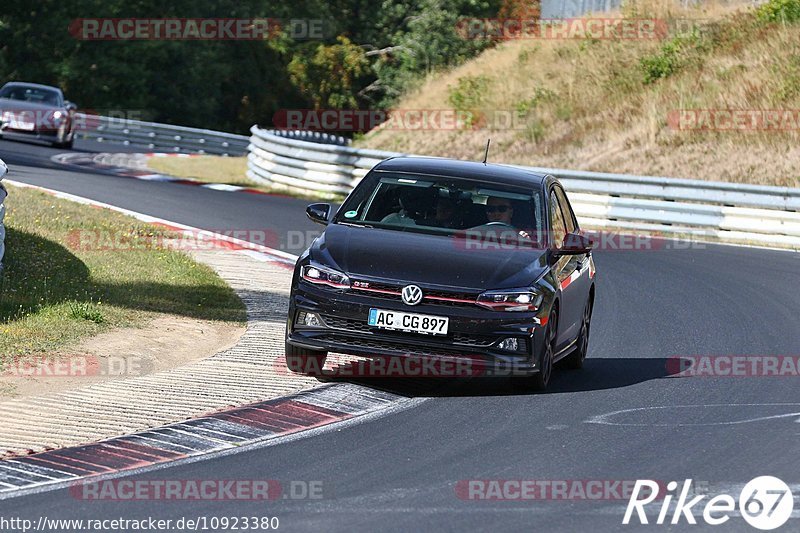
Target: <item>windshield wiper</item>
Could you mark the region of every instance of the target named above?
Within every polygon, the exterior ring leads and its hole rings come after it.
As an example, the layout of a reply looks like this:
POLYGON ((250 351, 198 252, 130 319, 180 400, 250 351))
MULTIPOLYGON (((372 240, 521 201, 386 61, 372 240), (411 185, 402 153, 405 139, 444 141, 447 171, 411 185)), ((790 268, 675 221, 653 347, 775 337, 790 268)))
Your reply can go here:
POLYGON ((345 222, 341 221, 343 222, 338 222, 338 224, 347 226, 360 227, 364 227, 372 229, 374 229, 374 226, 364 223, 345 222))

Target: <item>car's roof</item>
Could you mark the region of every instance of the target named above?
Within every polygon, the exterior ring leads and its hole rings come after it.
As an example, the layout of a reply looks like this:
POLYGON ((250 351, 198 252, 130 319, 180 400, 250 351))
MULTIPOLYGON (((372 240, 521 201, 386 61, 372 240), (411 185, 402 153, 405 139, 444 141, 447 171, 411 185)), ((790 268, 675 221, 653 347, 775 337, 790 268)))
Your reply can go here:
POLYGON ((4 87, 11 86, 22 86, 36 88, 52 90, 56 91, 61 92, 61 89, 57 87, 40 84, 25 82, 21 82, 15 81, 13 82, 9 82, 2 86, 4 87))
POLYGON ((403 172, 478 180, 493 183, 524 187, 541 186, 548 175, 520 168, 503 165, 441 158, 413 156, 415 157, 396 157, 382 161, 373 170, 382 171, 403 172))

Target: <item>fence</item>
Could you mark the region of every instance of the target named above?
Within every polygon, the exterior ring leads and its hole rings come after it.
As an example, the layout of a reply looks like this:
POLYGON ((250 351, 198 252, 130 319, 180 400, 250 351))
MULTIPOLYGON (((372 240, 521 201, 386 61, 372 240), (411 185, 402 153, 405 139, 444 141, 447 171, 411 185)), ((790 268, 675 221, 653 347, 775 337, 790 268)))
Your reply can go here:
MULTIPOLYGON (((800 248, 800 189, 669 178, 615 174, 534 167, 522 167, 534 171, 558 176, 570 195, 571 204, 583 225, 598 228, 612 228, 668 234, 692 235, 732 242, 795 248, 800 248)), ((269 185, 278 185, 307 193, 347 194, 374 165, 385 158, 406 155, 402 154, 315 143, 283 137, 254 126, 251 131, 248 161, 248 175, 252 180, 269 185)))

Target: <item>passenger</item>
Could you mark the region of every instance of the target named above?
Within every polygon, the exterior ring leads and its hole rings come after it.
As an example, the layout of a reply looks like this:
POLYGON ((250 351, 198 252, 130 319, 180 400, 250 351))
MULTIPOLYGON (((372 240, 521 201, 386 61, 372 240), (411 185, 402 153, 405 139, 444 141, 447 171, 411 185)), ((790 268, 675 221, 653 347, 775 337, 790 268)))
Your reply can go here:
POLYGON ((418 189, 410 187, 404 187, 401 191, 399 197, 400 210, 394 213, 387 214, 380 222, 398 225, 415 225, 429 215, 433 208, 433 191, 426 189, 418 189))
POLYGON ((456 215, 457 203, 452 199, 448 197, 439 197, 436 204, 436 209, 434 218, 430 222, 431 225, 444 228, 455 228, 457 224, 456 215))

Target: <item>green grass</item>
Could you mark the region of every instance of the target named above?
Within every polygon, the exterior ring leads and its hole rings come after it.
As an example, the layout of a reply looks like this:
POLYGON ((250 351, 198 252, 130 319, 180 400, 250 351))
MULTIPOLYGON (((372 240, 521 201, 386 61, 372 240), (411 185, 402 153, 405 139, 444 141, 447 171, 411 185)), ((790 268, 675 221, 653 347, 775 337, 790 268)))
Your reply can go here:
POLYGON ((184 253, 149 244, 156 238, 174 236, 169 232, 120 214, 59 199, 37 191, 11 187, 7 200, 5 272, 0 280, 0 363, 10 357, 51 352, 72 344, 86 337, 117 327, 140 327, 160 313, 242 324, 246 319, 244 306, 233 290, 208 267, 197 263, 184 253), (78 231, 114 238, 114 242, 125 242, 125 249, 99 249, 77 239, 78 231))

